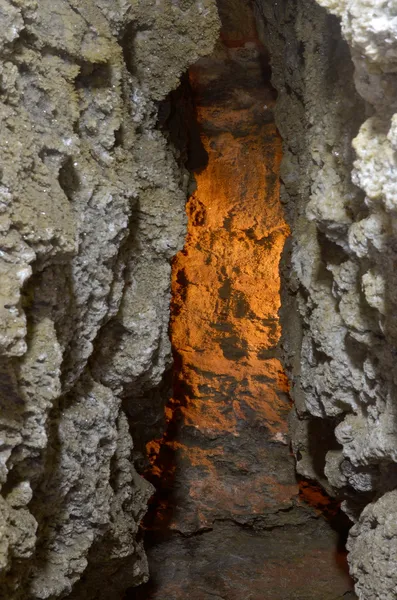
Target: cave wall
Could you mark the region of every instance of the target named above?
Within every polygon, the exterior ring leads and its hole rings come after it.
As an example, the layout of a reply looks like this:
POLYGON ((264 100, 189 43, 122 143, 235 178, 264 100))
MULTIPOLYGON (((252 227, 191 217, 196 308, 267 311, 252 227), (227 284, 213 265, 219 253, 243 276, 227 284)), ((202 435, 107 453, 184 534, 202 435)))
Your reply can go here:
POLYGON ((127 420, 127 411, 159 384, 164 370, 172 362, 167 331, 170 295, 170 259, 183 243, 186 218, 184 208, 188 175, 179 167, 162 134, 156 129, 157 102, 178 85, 180 74, 200 56, 210 51, 218 32, 218 18, 213 0, 155 1, 0 0, 0 31, 1 279, 0 333, 1 370, 0 531, 0 594, 2 598, 57 598, 66 596, 77 581, 72 598, 109 598, 147 578, 147 565, 141 542, 135 536, 152 489, 136 472, 131 461, 132 443, 127 420))
MULTIPOLYGON (((0 595, 9 598, 59 598, 72 592, 72 599, 107 598, 147 579, 147 565, 137 528, 153 489, 133 469, 130 425, 158 428, 158 388, 172 357, 167 333, 170 296, 170 258, 182 247, 186 220, 184 209, 189 178, 156 125, 157 105, 178 83, 181 73, 201 56, 211 52, 220 28, 214 0, 37 0, 0 0, 0 162, 1 284, 0 323, 0 486, 0 595)), ((397 538, 394 524, 396 499, 395 316, 395 103, 396 21, 394 4, 371 1, 256 0, 258 27, 272 56, 274 84, 278 91, 277 124, 283 138, 282 199, 293 234, 284 251, 282 312, 284 361, 291 381, 295 407, 290 423, 298 472, 343 500, 345 509, 355 522, 349 539, 350 565, 360 599, 393 598, 396 581, 393 567, 397 538)))
POLYGON ((283 139, 284 158, 281 166, 282 198, 293 235, 285 247, 282 267, 283 285, 282 319, 284 361, 290 377, 295 407, 290 421, 298 473, 321 483, 329 492, 343 500, 343 507, 355 523, 348 542, 350 570, 356 581, 356 591, 361 599, 394 599, 397 580, 394 561, 397 541, 395 528, 396 496, 396 351, 395 199, 396 99, 396 19, 394 3, 343 1, 283 0, 275 3, 257 0, 257 17, 272 56, 273 81, 279 95, 276 111, 276 121, 283 139))
POLYGON ((321 514, 324 510, 335 525, 340 515, 318 488, 298 484, 288 436, 288 417, 291 407, 287 380, 279 359, 280 255, 288 233, 279 196, 279 174, 281 139, 274 122, 275 92, 270 83, 269 57, 257 34, 250 0, 217 0, 221 21, 220 37, 212 53, 188 69, 191 93, 207 161, 195 174, 196 188, 187 201, 188 231, 183 250, 176 255, 172 265, 172 285, 171 336, 175 362, 173 393, 167 408, 167 425, 162 436, 148 443, 152 466, 146 474, 157 490, 143 524, 151 580, 145 585, 129 591, 130 600, 211 600, 223 598, 227 600, 344 600, 352 589, 343 548, 337 532, 321 514), (310 497, 312 507, 304 501, 310 497))

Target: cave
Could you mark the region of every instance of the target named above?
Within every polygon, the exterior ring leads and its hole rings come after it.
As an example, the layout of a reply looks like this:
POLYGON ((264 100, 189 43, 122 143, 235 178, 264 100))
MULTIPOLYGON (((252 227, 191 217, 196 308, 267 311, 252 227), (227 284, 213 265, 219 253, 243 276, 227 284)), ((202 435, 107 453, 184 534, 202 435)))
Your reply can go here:
MULTIPOLYGON (((244 598, 281 600, 342 599, 353 593, 353 582, 349 577, 344 542, 349 526, 338 505, 314 481, 296 477, 288 430, 288 416, 291 410, 288 380, 280 359, 280 258, 289 232, 280 198, 280 165, 283 145, 273 117, 277 94, 271 83, 270 56, 258 34, 252 2, 217 0, 221 24, 219 38, 212 53, 191 66, 180 87, 165 100, 158 111, 161 125, 192 175, 191 188, 186 207, 188 222, 185 244, 172 263, 170 336, 173 350, 172 389, 162 436, 146 443, 150 465, 143 473, 156 488, 143 525, 150 577, 147 584, 130 590, 127 598, 138 600, 177 598, 238 600, 244 598)), ((316 458, 321 461, 321 443, 317 446, 316 458)))
POLYGON ((394 600, 397 596, 397 547, 396 272, 397 28, 394 3, 359 0, 0 0, 0 158, 0 276, 0 597, 10 600, 354 600, 394 600))

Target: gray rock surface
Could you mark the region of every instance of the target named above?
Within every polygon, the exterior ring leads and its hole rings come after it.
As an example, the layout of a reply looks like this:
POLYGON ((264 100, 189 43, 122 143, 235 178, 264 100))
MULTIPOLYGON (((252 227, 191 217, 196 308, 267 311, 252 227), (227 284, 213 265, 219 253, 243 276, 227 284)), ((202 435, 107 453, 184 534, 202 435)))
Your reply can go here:
POLYGON ((351 572, 357 580, 356 588, 360 598, 389 600, 396 597, 397 584, 395 523, 396 519, 397 453, 396 448, 397 420, 396 395, 397 373, 395 360, 397 340, 396 316, 397 312, 396 240, 397 142, 397 36, 396 3, 360 2, 325 2, 321 3, 341 18, 343 35, 350 45, 355 71, 355 86, 366 103, 367 120, 362 124, 353 144, 356 155, 352 177, 353 182, 364 192, 365 213, 355 220, 348 232, 348 242, 355 261, 359 266, 356 277, 363 299, 363 304, 372 311, 372 320, 367 320, 367 327, 355 337, 363 349, 363 378, 371 387, 372 393, 361 397, 358 409, 346 417, 336 430, 337 436, 354 468, 354 476, 357 482, 374 493, 373 502, 364 509, 352 531, 349 543, 351 572))
POLYGON ((396 573, 395 560, 397 549, 396 502, 396 490, 383 494, 376 502, 368 504, 362 512, 358 523, 352 528, 348 545, 350 553, 350 572, 357 581, 356 588, 359 598, 388 600, 396 597, 396 573))
POLYGON ((286 0, 274 3, 257 0, 258 18, 272 55, 274 84, 278 91, 277 122, 284 141, 284 157, 282 165, 283 199, 293 235, 284 252, 283 266, 284 284, 282 318, 284 325, 283 351, 292 384, 295 408, 291 423, 298 472, 305 477, 319 481, 330 493, 344 499, 344 509, 355 522, 349 542, 351 569, 359 598, 365 600, 391 600, 396 597, 397 571, 393 562, 395 538, 388 526, 395 517, 393 500, 397 483, 396 452, 396 304, 395 243, 396 211, 396 4, 371 1, 286 0))
POLYGON ((152 489, 135 471, 131 460, 132 444, 125 409, 136 395, 156 387, 171 359, 167 330, 169 306, 169 260, 182 245, 185 226, 185 203, 187 179, 156 126, 157 102, 177 85, 180 74, 200 56, 210 52, 218 31, 218 19, 213 1, 95 0, 0 0, 0 195, 1 275, 0 328, 1 381, 0 450, 0 596, 10 600, 22 598, 58 599, 72 593, 73 598, 106 598, 147 578, 146 558, 136 533, 152 489))
MULTIPOLYGON (((188 177, 156 125, 157 103, 177 85, 182 71, 211 50, 219 28, 214 0, 0 0, 0 393, 0 596, 12 600, 70 598, 103 600, 147 579, 146 557, 136 533, 152 489, 135 471, 131 459, 133 448, 127 417, 146 410, 143 400, 154 395, 172 361, 168 336, 170 259, 183 244, 188 177)), ((322 483, 327 491, 344 499, 344 508, 355 522, 349 542, 351 568, 359 598, 366 600, 393 600, 397 584, 394 531, 397 446, 396 370, 397 308, 396 262, 397 36, 397 3, 368 0, 255 0, 264 43, 272 53, 274 84, 279 93, 277 118, 284 145, 282 197, 293 234, 283 254, 283 350, 296 404, 291 424, 299 474, 322 483)))

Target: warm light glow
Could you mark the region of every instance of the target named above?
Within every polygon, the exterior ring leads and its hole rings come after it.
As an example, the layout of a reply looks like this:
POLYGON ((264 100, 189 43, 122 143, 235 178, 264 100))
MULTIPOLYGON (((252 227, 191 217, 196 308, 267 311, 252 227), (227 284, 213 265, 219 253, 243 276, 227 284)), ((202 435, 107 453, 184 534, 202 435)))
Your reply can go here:
MULTIPOLYGON (((287 379, 276 356, 280 333, 278 314, 280 303, 279 260, 288 231, 279 199, 279 166, 281 158, 281 141, 273 121, 266 117, 267 106, 274 102, 267 88, 226 90, 226 98, 210 100, 212 71, 209 76, 204 65, 191 70, 190 76, 197 106, 198 121, 202 129, 202 142, 209 157, 207 169, 196 175, 197 189, 187 203, 188 233, 184 249, 174 260, 172 274, 172 291, 171 338, 177 362, 174 397, 168 408, 168 429, 163 440, 150 443, 148 447, 153 467, 152 473, 168 485, 169 495, 156 510, 160 513, 168 510, 168 527, 182 529, 191 526, 206 527, 220 514, 237 514, 241 517, 262 514, 271 507, 289 507, 298 493, 291 467, 288 478, 277 464, 281 448, 284 463, 288 461, 287 418, 290 408, 287 379), (242 444, 246 451, 238 452, 242 444), (172 501, 176 505, 169 511, 172 501)), ((238 44, 229 42, 225 51, 233 53, 238 44)))

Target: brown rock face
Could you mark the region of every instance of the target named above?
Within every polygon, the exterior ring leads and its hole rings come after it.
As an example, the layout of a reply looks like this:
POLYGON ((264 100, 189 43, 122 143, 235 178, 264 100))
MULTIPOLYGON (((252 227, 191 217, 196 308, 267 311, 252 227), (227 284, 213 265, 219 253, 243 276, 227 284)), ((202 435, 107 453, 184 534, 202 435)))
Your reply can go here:
POLYGON ((287 419, 290 408, 287 380, 276 354, 280 333, 278 314, 280 304, 278 263, 288 231, 279 199, 279 165, 281 158, 281 142, 273 120, 274 92, 270 85, 266 54, 258 39, 249 3, 242 0, 219 7, 223 23, 221 39, 213 55, 189 70, 203 146, 209 158, 206 168, 196 174, 197 189, 188 201, 188 234, 184 250, 174 259, 171 332, 176 364, 173 398, 167 409, 168 426, 164 437, 147 445, 153 466, 149 476, 158 489, 146 527, 152 581, 129 597, 140 599, 210 599, 335 600, 352 588, 343 566, 343 555, 337 561, 337 536, 326 523, 302 503, 289 446, 287 419))
POLYGON ((278 261, 287 230, 278 200, 277 170, 280 158, 280 142, 268 107, 272 102, 272 91, 263 87, 246 91, 255 79, 261 78, 259 48, 253 42, 229 50, 223 45, 219 46, 217 55, 194 68, 190 74, 203 134, 201 139, 208 154, 208 167, 197 175, 197 191, 188 201, 189 231, 184 251, 177 255, 173 268, 174 303, 171 331, 179 368, 176 377, 175 412, 180 426, 176 439, 166 439, 165 444, 176 456, 177 468, 175 484, 182 493, 169 525, 173 528, 187 533, 210 526, 215 519, 232 517, 244 522, 277 506, 287 508, 296 492, 292 463, 286 445, 286 418, 289 408, 286 379, 279 362, 274 356, 280 332, 277 315, 279 304, 278 261), (232 74, 233 70, 240 80, 238 88, 232 74))

